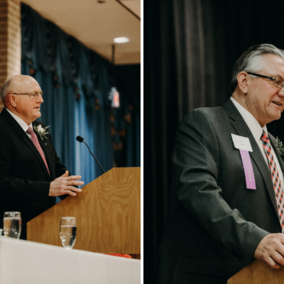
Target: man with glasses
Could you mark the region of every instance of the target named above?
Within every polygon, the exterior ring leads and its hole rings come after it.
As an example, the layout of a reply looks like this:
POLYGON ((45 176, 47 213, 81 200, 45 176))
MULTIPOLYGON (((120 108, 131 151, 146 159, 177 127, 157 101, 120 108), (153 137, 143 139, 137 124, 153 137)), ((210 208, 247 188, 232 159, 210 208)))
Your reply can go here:
POLYGON ((43 102, 43 93, 37 81, 30 76, 16 75, 8 78, 3 84, 0 95, 5 107, 0 115, 0 131, 1 135, 0 144, 0 228, 3 228, 3 219, 1 217, 5 211, 20 211, 23 223, 22 228, 21 239, 26 239, 26 223, 55 204, 55 197, 67 195, 73 196, 82 191, 77 186, 85 183, 79 180, 82 176, 70 176, 66 167, 62 165, 56 153, 50 137, 44 125, 35 120, 41 116, 40 107, 43 102))
POLYGON ((231 86, 232 97, 221 107, 196 109, 188 113, 178 128, 172 156, 172 186, 169 213, 159 252, 159 256, 155 271, 155 284, 211 283, 226 283, 229 278, 256 259, 264 261, 273 268, 277 269, 284 265, 284 200, 283 163, 274 137, 267 132, 266 124, 281 117, 284 106, 284 52, 269 43, 249 47, 234 64, 231 86))

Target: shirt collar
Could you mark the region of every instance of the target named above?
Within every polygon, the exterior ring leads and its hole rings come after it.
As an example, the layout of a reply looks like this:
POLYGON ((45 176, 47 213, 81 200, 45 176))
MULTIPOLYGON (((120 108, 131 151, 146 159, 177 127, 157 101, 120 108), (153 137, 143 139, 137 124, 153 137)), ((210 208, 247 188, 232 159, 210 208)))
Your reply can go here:
POLYGON ((6 109, 13 118, 15 119, 25 132, 27 131, 29 127, 33 128, 32 123, 31 123, 28 125, 19 117, 8 109, 6 107, 6 109))
POLYGON ((265 124, 264 127, 261 127, 261 126, 252 114, 247 110, 232 97, 230 98, 233 103, 245 121, 251 132, 253 136, 257 142, 259 141, 262 135, 262 134, 264 130, 267 134, 267 129, 265 124))

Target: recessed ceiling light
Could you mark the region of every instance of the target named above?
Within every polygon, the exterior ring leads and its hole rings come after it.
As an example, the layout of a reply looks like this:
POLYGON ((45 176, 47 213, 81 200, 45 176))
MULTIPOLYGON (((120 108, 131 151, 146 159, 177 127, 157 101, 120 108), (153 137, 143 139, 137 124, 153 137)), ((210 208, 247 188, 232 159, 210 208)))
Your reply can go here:
POLYGON ((117 43, 124 43, 129 42, 129 38, 123 37, 116 37, 118 38, 114 38, 114 42, 117 43))

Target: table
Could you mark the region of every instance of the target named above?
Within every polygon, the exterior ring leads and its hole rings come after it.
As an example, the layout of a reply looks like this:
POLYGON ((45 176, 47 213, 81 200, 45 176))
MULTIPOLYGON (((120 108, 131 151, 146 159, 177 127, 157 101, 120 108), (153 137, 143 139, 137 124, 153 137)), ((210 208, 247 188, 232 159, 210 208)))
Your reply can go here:
POLYGON ((124 258, 79 250, 67 250, 60 247, 21 240, 0 237, 0 284, 65 284, 81 284, 95 283, 102 284, 140 284, 140 260, 124 258))

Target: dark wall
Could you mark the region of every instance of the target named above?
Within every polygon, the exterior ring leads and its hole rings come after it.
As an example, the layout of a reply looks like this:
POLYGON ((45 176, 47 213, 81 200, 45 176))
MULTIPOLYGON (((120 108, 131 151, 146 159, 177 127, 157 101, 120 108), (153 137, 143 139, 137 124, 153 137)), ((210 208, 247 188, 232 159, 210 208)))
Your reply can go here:
MULTIPOLYGON (((144 0, 144 135, 144 251, 145 255, 144 268, 144 283, 149 283, 152 274, 155 258, 167 213, 168 200, 171 180, 170 175, 170 157, 174 138, 177 127, 186 112, 196 107, 221 105, 230 96, 229 87, 232 67, 236 59, 251 45, 262 43, 271 43, 284 50, 283 28, 284 24, 283 12, 284 8, 284 1, 220 0, 180 0, 172 1, 158 0, 154 1, 144 0)), ((284 123, 283 118, 272 123, 268 127, 271 133, 284 140, 284 123)))

